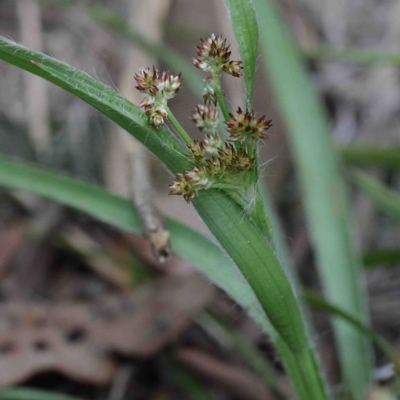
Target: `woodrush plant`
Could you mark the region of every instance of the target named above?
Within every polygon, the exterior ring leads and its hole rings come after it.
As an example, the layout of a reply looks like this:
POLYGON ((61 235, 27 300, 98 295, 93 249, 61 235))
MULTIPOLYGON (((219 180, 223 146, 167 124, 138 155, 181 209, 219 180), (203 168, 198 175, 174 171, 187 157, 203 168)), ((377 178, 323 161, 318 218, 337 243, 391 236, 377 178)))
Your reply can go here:
MULTIPOLYGON (((211 79, 207 78, 204 94, 209 103, 218 103, 226 120, 227 129, 230 135, 227 141, 223 141, 214 128, 217 112, 208 105, 197 106, 193 117, 197 125, 209 134, 204 141, 196 143, 186 133, 169 109, 167 102, 179 89, 181 78, 168 73, 158 74, 156 70, 143 69, 136 76, 138 89, 146 92, 148 96, 142 103, 142 111, 108 87, 84 73, 54 59, 30 50, 4 39, 0 39, 0 58, 40 76, 64 88, 90 104, 131 133, 149 148, 176 175, 170 189, 175 194, 180 194, 191 201, 220 244, 235 263, 246 282, 260 308, 253 304, 252 312, 270 335, 282 357, 301 399, 327 399, 325 386, 313 352, 313 347, 308 338, 297 298, 269 240, 270 229, 265 210, 260 210, 260 198, 257 187, 258 170, 259 166, 257 144, 271 124, 263 118, 257 119, 251 110, 230 113, 226 106, 220 82, 221 71, 239 76, 242 62, 230 62, 226 43, 219 36, 211 35, 198 49, 199 57, 194 64, 211 72, 211 79), (167 119, 175 129, 177 137, 164 124, 167 119), (218 63, 209 58, 209 65, 205 65, 207 58, 215 54, 219 57, 218 63), (255 315, 255 310, 261 308, 265 316, 255 315)), ((228 288, 238 282, 229 282, 230 277, 226 275, 217 281, 220 286, 228 288)), ((230 288, 236 299, 243 304, 244 299, 230 288)))
MULTIPOLYGON (((241 123, 258 122, 252 110, 252 98, 258 41, 279 105, 284 117, 294 153, 310 230, 314 242, 319 270, 327 297, 332 303, 318 306, 338 316, 334 322, 335 336, 343 380, 354 399, 365 399, 365 393, 371 383, 371 359, 364 338, 365 332, 384 348, 387 348, 365 324, 368 320, 363 290, 360 284, 360 263, 352 243, 344 185, 334 148, 329 138, 328 127, 295 43, 291 39, 272 0, 226 0, 243 63, 231 64, 231 72, 243 73, 246 89, 246 109, 228 110, 219 79, 206 78, 203 95, 212 100, 197 106, 192 118, 206 137, 201 141, 192 141, 161 98, 155 98, 153 111, 143 105, 144 113, 105 85, 68 65, 0 38, 0 58, 56 84, 84 100, 144 143, 167 167, 175 177, 171 184, 171 190, 192 202, 219 242, 218 246, 200 234, 172 220, 167 220, 175 252, 194 264, 249 312, 276 345, 300 399, 323 399, 327 397, 320 369, 316 362, 312 343, 305 333, 307 325, 300 312, 301 302, 286 275, 295 280, 281 254, 282 241, 275 223, 272 229, 256 185, 259 167, 256 144, 243 139, 240 132, 230 132, 227 124, 229 140, 216 129, 215 122, 218 117, 217 103, 226 122, 231 121, 233 130, 241 123), (236 159, 232 168, 233 155, 254 161, 244 169, 241 161, 236 159), (178 135, 174 136, 168 127, 173 125, 178 135), (221 170, 221 159, 229 162, 221 170), (259 33, 254 6, 259 18, 259 33)), ((129 201, 118 198, 99 188, 0 156, 0 183, 8 187, 26 190, 81 210, 129 232, 140 233, 140 221, 129 201)), ((105 9, 85 7, 85 11, 95 19, 124 34, 145 50, 155 55, 172 69, 181 71, 187 85, 195 94, 201 92, 201 83, 194 68, 173 50, 164 45, 153 45, 129 28, 123 18, 112 15, 105 9)), ((398 152, 394 151, 388 162, 387 152, 356 150, 344 153, 346 159, 364 163, 366 156, 378 165, 398 165, 398 152)), ((396 210, 394 197, 355 175, 355 182, 372 194, 381 208, 392 215, 396 210)), ((210 74, 210 66, 205 63, 212 49, 207 40, 201 44, 196 64, 210 74)), ((171 75, 163 79, 173 90, 180 81, 171 75)), ((226 49, 226 43, 214 36, 217 47, 226 49)), ((154 69, 139 71, 138 78, 146 72, 149 78, 154 69)), ((308 297, 307 302, 315 305, 317 299, 308 297)), ((265 139, 265 127, 261 131, 260 139, 265 139)), ((276 219, 269 206, 271 221, 276 219)), ((219 62, 229 62, 223 58, 219 62)))

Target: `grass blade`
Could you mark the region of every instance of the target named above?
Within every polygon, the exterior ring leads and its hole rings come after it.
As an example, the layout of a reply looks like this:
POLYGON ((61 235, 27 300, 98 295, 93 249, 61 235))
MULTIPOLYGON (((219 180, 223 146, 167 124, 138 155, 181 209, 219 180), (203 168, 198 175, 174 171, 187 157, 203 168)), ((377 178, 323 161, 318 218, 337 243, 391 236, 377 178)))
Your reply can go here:
POLYGON ((363 255, 363 260, 365 268, 372 268, 383 265, 390 266, 398 266, 400 263, 400 249, 394 249, 390 249, 374 250, 368 252, 363 255))
POLYGON ((349 147, 340 149, 341 155, 345 162, 358 165, 372 166, 390 168, 400 168, 400 148, 380 148, 364 146, 353 146, 349 147))
MULTIPOLYGON (((360 286, 361 263, 353 248, 351 231, 349 226, 348 209, 344 183, 339 173, 338 161, 328 134, 328 128, 323 113, 296 47, 292 41, 273 1, 254 0, 260 27, 260 46, 276 95, 288 127, 288 131, 301 179, 304 202, 308 217, 309 224, 316 248, 317 258, 327 295, 330 301, 363 321, 368 320, 364 296, 360 286)), ((342 321, 335 321, 334 327, 339 348, 343 376, 348 384, 355 399, 363 399, 371 378, 371 351, 364 338, 360 333, 347 323, 342 321)))
POLYGON ((357 48, 349 49, 337 49, 329 47, 319 47, 314 49, 302 49, 303 55, 308 58, 321 61, 327 61, 341 63, 347 63, 365 65, 387 64, 396 65, 400 65, 400 55, 393 53, 386 53, 372 50, 356 49, 357 48))
POLYGON ((353 171, 351 176, 353 181, 363 192, 369 196, 369 197, 379 209, 394 220, 400 223, 400 194, 387 188, 382 183, 360 171, 353 171))
POLYGON ((25 388, 21 389, 9 389, 0 391, 0 400, 83 400, 79 398, 66 395, 59 394, 52 392, 30 388, 25 388))
POLYGON ((251 110, 254 86, 254 81, 258 43, 258 28, 253 3, 249 0, 226 0, 228 7, 230 16, 241 58, 243 62, 245 87, 246 87, 246 105, 248 110, 251 110))
POLYGON ((299 374, 297 378, 296 387, 302 399, 318 398, 322 400, 327 398, 323 382, 316 366, 316 362, 313 352, 308 343, 308 339, 300 309, 290 283, 273 250, 265 241, 260 231, 243 213, 242 209, 230 198, 222 193, 215 190, 209 190, 200 194, 198 199, 195 199, 194 204, 200 215, 218 241, 236 264, 249 283, 269 319, 283 340, 279 349, 288 366, 288 360, 292 363, 289 367, 299 374))
POLYGON ((279 393, 279 389, 277 383, 277 378, 275 374, 273 366, 266 360, 257 348, 257 347, 248 341, 232 326, 217 316, 210 312, 202 317, 202 325, 205 330, 210 329, 211 332, 216 332, 222 339, 224 344, 230 349, 235 351, 257 375, 261 377, 264 381, 274 392, 279 393))
POLYGON ((311 291, 305 291, 303 295, 304 300, 314 309, 326 312, 334 316, 337 316, 345 320, 351 324, 362 333, 367 336, 371 338, 376 344, 385 354, 390 360, 396 363, 395 358, 396 353, 392 347, 381 336, 376 333, 366 325, 350 314, 336 306, 329 303, 315 293, 311 291))

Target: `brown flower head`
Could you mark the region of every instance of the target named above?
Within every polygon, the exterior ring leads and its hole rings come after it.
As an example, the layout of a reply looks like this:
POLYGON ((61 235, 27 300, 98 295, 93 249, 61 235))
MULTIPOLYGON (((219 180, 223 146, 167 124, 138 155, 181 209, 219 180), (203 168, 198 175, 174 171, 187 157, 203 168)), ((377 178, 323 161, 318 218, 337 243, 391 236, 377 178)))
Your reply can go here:
POLYGON ((197 140, 194 140, 188 147, 191 153, 188 157, 191 159, 198 161, 204 160, 205 156, 205 150, 204 143, 197 140))
POLYGON ((257 120, 254 112, 248 112, 244 113, 240 107, 234 115, 230 114, 231 118, 230 120, 226 122, 228 132, 230 132, 230 136, 228 140, 233 141, 249 142, 250 141, 257 141, 260 139, 264 139, 268 137, 266 132, 272 125, 271 120, 266 120, 264 116, 257 120))
POLYGON ((198 58, 199 59, 193 58, 193 64, 202 71, 211 72, 213 76, 219 76, 223 71, 234 76, 240 76, 242 68, 242 61, 232 62, 230 60, 231 53, 229 50, 229 46, 226 45, 226 40, 223 40, 221 36, 218 36, 213 33, 207 39, 201 39, 201 45, 196 47, 198 58))
POLYGON ((249 156, 244 148, 237 148, 231 144, 227 144, 225 148, 218 151, 218 157, 220 161, 224 166, 227 170, 234 172, 243 172, 250 171, 254 170, 255 164, 254 157, 249 156))
POLYGON ((219 136, 217 135, 206 135, 204 140, 203 142, 203 146, 206 152, 213 155, 217 154, 218 151, 221 147, 223 145, 221 140, 219 136))
POLYGON ((204 131, 212 133, 216 131, 218 123, 219 117, 219 112, 210 105, 197 105, 193 114, 192 120, 199 129, 200 131, 204 131))
POLYGON ((170 195, 182 195, 187 202, 191 202, 197 195, 197 191, 194 186, 192 181, 187 175, 181 174, 176 174, 173 179, 173 183, 169 186, 171 190, 170 191, 170 195))
POLYGON ((177 92, 179 91, 182 80, 181 74, 175 76, 170 73, 170 71, 163 72, 161 76, 159 76, 158 71, 154 67, 151 69, 149 67, 140 69, 138 73, 134 77, 137 83, 136 89, 151 96, 156 96, 158 93, 163 99, 168 100, 176 95, 177 92))
POLYGON ((136 87, 140 92, 148 94, 141 102, 140 106, 149 117, 149 122, 158 129, 168 118, 167 110, 166 109, 167 101, 174 97, 179 90, 182 80, 181 75, 174 76, 168 71, 159 76, 158 72, 153 66, 153 69, 147 68, 143 68, 134 76, 137 83, 136 87))

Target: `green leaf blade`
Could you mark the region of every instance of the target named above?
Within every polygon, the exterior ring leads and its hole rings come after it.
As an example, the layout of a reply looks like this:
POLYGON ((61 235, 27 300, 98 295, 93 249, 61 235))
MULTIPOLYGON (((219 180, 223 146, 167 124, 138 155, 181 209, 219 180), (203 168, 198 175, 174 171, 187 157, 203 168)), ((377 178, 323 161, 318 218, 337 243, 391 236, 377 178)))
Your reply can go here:
POLYGON ((251 110, 252 106, 252 101, 254 89, 254 82, 258 44, 258 26, 253 3, 249 0, 226 0, 235 35, 236 40, 243 63, 243 68, 246 91, 246 105, 248 110, 251 110))
MULTIPOLYGON (((316 250, 317 259, 327 296, 332 303, 339 306, 364 322, 368 321, 365 295, 360 285, 362 268, 359 255, 355 252, 349 223, 347 197, 343 180, 339 173, 338 158, 334 151, 324 114, 301 59, 298 49, 292 40, 273 0, 254 0, 260 26, 260 44, 267 69, 279 104, 288 127, 288 132, 301 180, 303 197, 309 224, 316 250)), ((363 336, 352 326, 341 321, 336 321, 334 327, 339 348, 343 377, 347 382, 355 399, 363 399, 371 380, 371 348, 363 336)))

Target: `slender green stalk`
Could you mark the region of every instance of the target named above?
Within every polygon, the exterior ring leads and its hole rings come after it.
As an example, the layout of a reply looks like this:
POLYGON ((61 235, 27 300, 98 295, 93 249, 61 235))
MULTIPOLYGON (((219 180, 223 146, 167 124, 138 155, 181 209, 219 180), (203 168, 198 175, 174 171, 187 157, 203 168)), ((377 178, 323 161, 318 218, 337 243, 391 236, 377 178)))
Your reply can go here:
POLYGON ((225 99, 220 83, 217 85, 216 85, 214 89, 217 97, 218 103, 220 107, 222 113, 225 120, 226 121, 228 121, 230 118, 230 113, 226 103, 225 99))
POLYGON ((184 141, 186 144, 190 145, 193 141, 182 126, 181 125, 169 108, 170 107, 166 107, 169 121, 179 135, 184 141))

